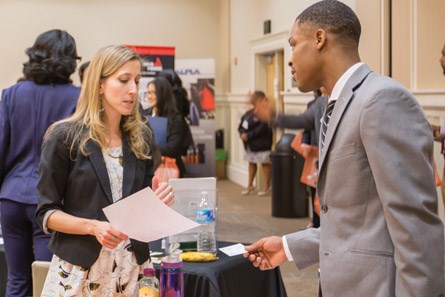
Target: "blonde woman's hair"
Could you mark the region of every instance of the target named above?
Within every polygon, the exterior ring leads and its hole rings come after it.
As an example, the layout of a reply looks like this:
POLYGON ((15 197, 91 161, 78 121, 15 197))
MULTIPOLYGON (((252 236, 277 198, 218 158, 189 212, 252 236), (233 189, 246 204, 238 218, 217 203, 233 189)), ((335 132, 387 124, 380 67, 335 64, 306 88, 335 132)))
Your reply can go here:
MULTIPOLYGON (((60 125, 67 136, 66 140, 70 145, 70 156, 75 158, 75 151, 79 150, 84 156, 89 155, 85 144, 90 140, 94 141, 101 149, 106 149, 107 145, 106 143, 107 135, 104 122, 104 115, 100 93, 100 85, 103 80, 111 76, 117 71, 126 63, 130 61, 141 61, 140 57, 133 50, 123 46, 112 45, 102 48, 91 61, 85 76, 76 110, 72 116, 56 123, 48 130, 47 134, 51 133, 56 127, 60 125)), ((132 151, 138 159, 150 159, 150 146, 153 142, 153 136, 150 130, 142 120, 139 110, 139 104, 137 98, 135 98, 136 102, 130 115, 122 116, 121 123, 122 128, 127 137, 127 143, 132 151)))
POLYGON ((250 94, 249 101, 250 104, 254 105, 258 102, 265 100, 267 100, 267 98, 264 92, 257 90, 250 94))

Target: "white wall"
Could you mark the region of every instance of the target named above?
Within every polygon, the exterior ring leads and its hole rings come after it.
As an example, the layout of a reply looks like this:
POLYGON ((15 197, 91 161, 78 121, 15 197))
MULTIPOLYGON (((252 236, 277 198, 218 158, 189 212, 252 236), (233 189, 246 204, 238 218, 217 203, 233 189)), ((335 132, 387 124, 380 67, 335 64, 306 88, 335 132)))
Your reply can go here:
MULTIPOLYGON (((249 79, 251 63, 250 56, 250 42, 263 36, 263 21, 271 19, 271 34, 289 31, 293 24, 296 18, 305 8, 318 1, 318 0, 253 0, 245 0, 241 1, 235 0, 230 0, 230 12, 231 44, 230 50, 232 67, 231 76, 231 92, 236 94, 243 93, 247 93, 251 88, 249 79), (237 58, 238 65, 234 65, 234 58, 237 58)), ((351 0, 342 1, 354 8, 355 1, 351 0)))
MULTIPOLYGON (((229 33, 228 28, 228 0, 213 1, 201 0, 166 0, 162 1, 150 0, 130 0, 126 1, 106 0, 41 0, 37 1, 23 0, 0 0, 0 38, 2 45, 0 49, 0 90, 12 84, 21 76, 22 65, 27 59, 24 50, 32 45, 39 33, 56 28, 66 30, 76 39, 79 54, 84 62, 90 59, 99 48, 111 44, 124 44, 176 46, 176 58, 216 58, 216 93, 223 93, 229 89, 228 56, 229 33)), ((78 83, 77 74, 72 77, 78 83)))

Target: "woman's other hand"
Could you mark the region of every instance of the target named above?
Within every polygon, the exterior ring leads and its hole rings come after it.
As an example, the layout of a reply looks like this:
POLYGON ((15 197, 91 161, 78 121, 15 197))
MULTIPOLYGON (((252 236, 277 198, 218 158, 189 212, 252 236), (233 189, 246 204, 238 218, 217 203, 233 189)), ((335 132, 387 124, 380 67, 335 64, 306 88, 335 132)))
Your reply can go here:
POLYGON ((170 206, 174 204, 174 200, 173 189, 171 185, 170 185, 166 182, 159 182, 158 178, 157 177, 153 177, 152 182, 152 188, 154 192, 162 202, 163 202, 167 205, 170 206))

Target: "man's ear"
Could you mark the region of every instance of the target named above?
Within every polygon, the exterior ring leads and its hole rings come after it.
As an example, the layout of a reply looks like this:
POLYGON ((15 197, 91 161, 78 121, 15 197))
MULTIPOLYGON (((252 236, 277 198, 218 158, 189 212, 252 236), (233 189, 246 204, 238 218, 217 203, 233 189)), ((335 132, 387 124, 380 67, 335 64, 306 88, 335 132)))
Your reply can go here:
POLYGON ((315 33, 315 40, 317 48, 319 49, 323 48, 326 42, 326 32, 322 29, 317 29, 315 33))

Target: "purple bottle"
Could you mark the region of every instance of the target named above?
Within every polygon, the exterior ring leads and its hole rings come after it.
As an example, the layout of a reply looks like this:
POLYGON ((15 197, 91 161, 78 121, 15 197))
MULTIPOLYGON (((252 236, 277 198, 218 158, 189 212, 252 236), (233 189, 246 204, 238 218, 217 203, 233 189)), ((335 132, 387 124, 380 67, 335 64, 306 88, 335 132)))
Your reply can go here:
POLYGON ((183 263, 178 254, 171 254, 171 255, 164 257, 161 262, 160 283, 160 297, 184 297, 184 279, 182 267, 183 267, 183 263))

